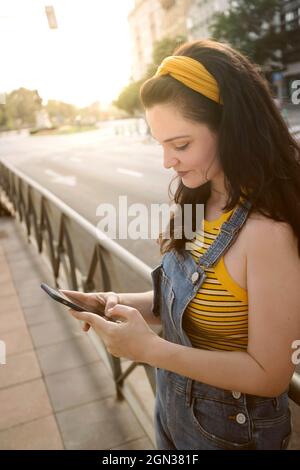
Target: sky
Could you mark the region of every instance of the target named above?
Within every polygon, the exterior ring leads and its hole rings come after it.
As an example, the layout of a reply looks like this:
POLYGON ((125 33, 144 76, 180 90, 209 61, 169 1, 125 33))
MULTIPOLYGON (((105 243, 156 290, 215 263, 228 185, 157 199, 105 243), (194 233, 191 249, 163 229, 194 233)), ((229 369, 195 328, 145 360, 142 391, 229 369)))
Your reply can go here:
POLYGON ((49 99, 58 99, 81 107, 98 100, 105 108, 129 82, 131 74, 131 48, 130 33, 127 16, 134 4, 133 0, 0 0, 0 36, 1 52, 0 93, 7 93, 21 86, 30 89, 37 89, 45 102, 49 99), (45 5, 54 5, 58 29, 49 29, 45 9, 45 5))

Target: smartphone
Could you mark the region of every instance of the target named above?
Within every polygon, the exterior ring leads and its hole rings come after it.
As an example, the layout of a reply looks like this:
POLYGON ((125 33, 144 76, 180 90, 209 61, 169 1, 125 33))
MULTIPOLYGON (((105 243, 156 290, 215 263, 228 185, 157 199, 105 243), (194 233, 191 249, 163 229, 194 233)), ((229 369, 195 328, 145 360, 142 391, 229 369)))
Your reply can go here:
POLYGON ((66 295, 61 292, 56 288, 53 288, 46 284, 47 283, 43 283, 39 286, 50 296, 55 300, 77 311, 89 311, 92 313, 96 313, 99 315, 104 316, 104 311, 100 313, 98 309, 97 312, 96 312, 86 308, 84 308, 70 300, 66 295))

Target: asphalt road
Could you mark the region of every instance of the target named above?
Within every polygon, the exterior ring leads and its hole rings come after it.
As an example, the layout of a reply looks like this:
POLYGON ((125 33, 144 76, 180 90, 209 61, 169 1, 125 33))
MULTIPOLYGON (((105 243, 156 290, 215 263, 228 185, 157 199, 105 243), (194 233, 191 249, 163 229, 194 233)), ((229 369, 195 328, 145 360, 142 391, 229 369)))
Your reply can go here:
MULTIPOLYGON (((0 138, 0 158, 5 158, 12 164, 56 195, 88 220, 95 225, 99 224, 101 218, 96 212, 98 205, 105 203, 112 203, 119 215, 119 196, 127 196, 127 206, 136 203, 141 203, 147 206, 150 218, 150 205, 154 203, 168 203, 168 186, 175 173, 171 170, 167 170, 163 167, 162 148, 154 143, 145 143, 145 137, 116 136, 108 131, 95 130, 76 134, 55 136, 30 136, 26 133, 5 135, 0 138)), ((117 242, 139 258, 148 265, 153 268, 160 260, 159 248, 154 239, 116 239, 117 242)), ((129 222, 135 217, 128 217, 129 222)))

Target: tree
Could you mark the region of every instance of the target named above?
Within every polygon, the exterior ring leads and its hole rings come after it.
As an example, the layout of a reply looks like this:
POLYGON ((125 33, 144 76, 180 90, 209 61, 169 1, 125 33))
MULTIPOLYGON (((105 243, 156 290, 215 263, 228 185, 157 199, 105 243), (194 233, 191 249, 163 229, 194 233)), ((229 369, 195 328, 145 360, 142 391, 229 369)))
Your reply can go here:
POLYGON ((138 92, 142 82, 141 80, 137 81, 131 83, 124 88, 121 92, 116 100, 114 100, 112 104, 116 106, 116 107, 125 111, 130 115, 134 115, 136 111, 141 111, 141 106, 139 100, 139 94, 138 92))
POLYGON ((6 98, 5 111, 5 120, 7 128, 16 128, 33 126, 35 123, 35 113, 42 108, 42 100, 37 90, 29 90, 22 87, 17 90, 15 90, 8 94, 6 98))
POLYGON ((111 103, 120 109, 125 110, 129 115, 133 115, 137 112, 142 112, 142 105, 139 96, 139 91, 144 81, 153 76, 164 57, 171 55, 178 46, 186 41, 186 37, 182 35, 178 35, 173 38, 166 37, 154 43, 152 55, 152 62, 147 67, 145 74, 140 80, 132 82, 124 88, 116 100, 111 103))
POLYGON ((157 67, 165 57, 173 54, 174 50, 186 41, 188 39, 183 35, 178 35, 173 38, 166 37, 160 40, 155 42, 154 45, 152 55, 152 64, 157 67))
POLYGON ((5 106, 4 104, 0 104, 0 130, 5 128, 6 127, 7 117, 5 111, 5 106))
POLYGON ((84 124, 90 124, 90 125, 94 124, 101 119, 102 115, 101 112, 100 103, 101 102, 98 101, 94 102, 89 105, 79 109, 79 113, 81 121, 84 124))
POLYGON ((209 29, 212 38, 219 41, 223 41, 227 42, 247 56, 256 63, 261 65, 265 70, 272 69, 277 69, 282 67, 281 55, 284 49, 290 41, 290 35, 286 31, 281 31, 279 23, 276 25, 276 18, 280 18, 280 13, 282 4, 282 0, 235 0, 230 2, 229 10, 221 13, 215 13, 210 24, 209 29))
POLYGON ((74 105, 60 101, 54 100, 49 100, 47 103, 46 107, 45 107, 51 120, 55 125, 68 124, 74 124, 75 120, 78 113, 78 109, 74 105))

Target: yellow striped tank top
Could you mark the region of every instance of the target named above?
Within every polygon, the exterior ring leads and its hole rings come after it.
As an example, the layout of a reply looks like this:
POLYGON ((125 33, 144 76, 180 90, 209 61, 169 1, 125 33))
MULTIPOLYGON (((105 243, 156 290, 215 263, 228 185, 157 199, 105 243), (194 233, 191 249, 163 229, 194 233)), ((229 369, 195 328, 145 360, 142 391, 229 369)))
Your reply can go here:
MULTIPOLYGON (((182 325, 193 346, 197 348, 213 350, 246 350, 248 341, 248 300, 247 291, 240 286, 232 279, 227 270, 222 256, 212 268, 205 268, 206 278, 193 299, 186 308, 183 315, 182 325)), ((192 243, 190 252, 197 264, 199 256, 203 254, 216 238, 223 222, 229 219, 235 209, 229 211, 221 214, 218 219, 211 221, 203 220, 201 227, 196 233, 192 243)))

